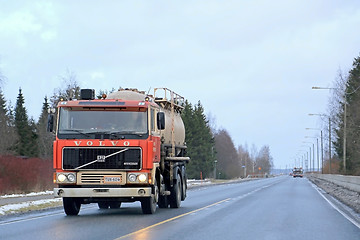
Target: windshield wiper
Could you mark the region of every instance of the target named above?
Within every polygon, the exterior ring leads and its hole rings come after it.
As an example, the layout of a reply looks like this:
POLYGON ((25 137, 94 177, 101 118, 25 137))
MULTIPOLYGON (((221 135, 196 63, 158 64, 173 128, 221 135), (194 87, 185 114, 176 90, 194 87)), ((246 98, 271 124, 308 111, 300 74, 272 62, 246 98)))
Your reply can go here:
POLYGON ((109 131, 99 131, 96 130, 92 131, 88 131, 85 133, 90 134, 111 134, 111 132, 109 131))
POLYGON ((146 132, 142 132, 130 131, 113 131, 109 133, 112 135, 132 135, 130 134, 141 136, 145 134, 146 134, 146 132))
POLYGON ((87 166, 97 162, 101 162, 106 160, 106 158, 108 158, 112 156, 116 155, 120 153, 128 150, 128 148, 124 148, 126 149, 123 149, 114 153, 108 155, 101 158, 100 159, 98 155, 98 159, 97 159, 93 161, 80 166, 76 168, 74 169, 77 170, 79 169, 87 166))
POLYGON ((60 133, 64 134, 62 131, 76 132, 84 135, 88 137, 90 137, 87 132, 83 132, 85 131, 81 129, 62 129, 60 133))

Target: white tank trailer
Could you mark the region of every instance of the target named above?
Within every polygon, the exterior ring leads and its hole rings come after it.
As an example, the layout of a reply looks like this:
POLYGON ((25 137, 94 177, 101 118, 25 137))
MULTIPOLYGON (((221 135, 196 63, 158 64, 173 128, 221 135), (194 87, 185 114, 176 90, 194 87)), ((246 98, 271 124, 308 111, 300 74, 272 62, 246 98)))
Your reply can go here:
POLYGON ((118 91, 108 94, 107 99, 131 100, 138 101, 144 101, 147 96, 150 101, 156 102, 160 107, 161 111, 165 113, 165 129, 161 131, 161 136, 163 139, 163 144, 168 145, 175 144, 176 148, 180 147, 185 147, 185 128, 180 113, 181 108, 182 110, 183 98, 176 94, 165 88, 156 88, 154 94, 154 96, 148 95, 144 92, 136 89, 119 89, 118 91), (171 108, 171 98, 174 101, 173 106, 173 114, 171 108), (159 92, 163 93, 161 97, 155 97, 159 92), (172 94, 174 96, 169 96, 172 94))

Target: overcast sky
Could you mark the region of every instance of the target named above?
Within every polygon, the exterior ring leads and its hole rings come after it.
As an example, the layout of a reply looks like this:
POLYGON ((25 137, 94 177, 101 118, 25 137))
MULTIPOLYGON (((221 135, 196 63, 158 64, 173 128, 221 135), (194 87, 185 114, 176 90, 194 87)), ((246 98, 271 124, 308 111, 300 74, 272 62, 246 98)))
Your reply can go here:
POLYGON ((122 87, 131 87, 146 91, 158 87, 167 87, 182 95, 192 103, 202 102, 206 112, 215 116, 217 128, 224 128, 230 133, 235 145, 254 144, 259 148, 264 145, 269 145, 276 168, 293 167, 296 154, 308 148, 301 147, 306 135, 317 136, 316 131, 306 131, 305 128, 319 128, 322 121, 316 117, 310 117, 307 113, 326 113, 329 94, 328 90, 311 90, 312 86, 331 86, 340 69, 346 73, 352 66, 353 59, 360 54, 360 0, 259 0, 215 1, 211 0, 197 1, 72 1, 68 0, 50 1, 12 1, 0 0, 0 72, 6 79, 1 86, 7 100, 15 105, 18 89, 22 87, 29 116, 38 119, 45 94, 50 97, 56 88, 61 87, 61 79, 69 71, 74 73, 81 88, 108 89, 122 87))

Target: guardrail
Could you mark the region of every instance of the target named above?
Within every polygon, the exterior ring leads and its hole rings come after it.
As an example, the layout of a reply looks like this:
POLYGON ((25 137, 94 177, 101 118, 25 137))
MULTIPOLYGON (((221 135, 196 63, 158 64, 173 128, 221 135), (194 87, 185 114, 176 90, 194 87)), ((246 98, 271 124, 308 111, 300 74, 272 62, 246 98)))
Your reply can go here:
POLYGON ((326 174, 316 174, 314 173, 310 175, 312 176, 338 185, 353 191, 359 192, 360 194, 360 176, 348 176, 344 175, 326 174))

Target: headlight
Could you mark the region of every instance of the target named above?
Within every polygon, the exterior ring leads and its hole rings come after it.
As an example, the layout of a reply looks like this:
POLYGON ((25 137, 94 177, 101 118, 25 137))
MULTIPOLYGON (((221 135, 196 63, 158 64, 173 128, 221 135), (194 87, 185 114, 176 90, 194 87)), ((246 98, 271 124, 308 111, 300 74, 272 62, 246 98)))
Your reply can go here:
POLYGON ((71 182, 75 182, 76 179, 75 174, 71 173, 70 172, 67 176, 68 181, 71 182))
POLYGON ((63 182, 68 178, 63 174, 59 174, 57 178, 58 182, 63 182))
POLYGON ((128 178, 129 182, 135 182, 137 178, 138 177, 134 174, 129 174, 128 178))
POLYGON ((138 177, 139 181, 143 183, 144 182, 147 180, 147 176, 144 174, 140 174, 138 177))

